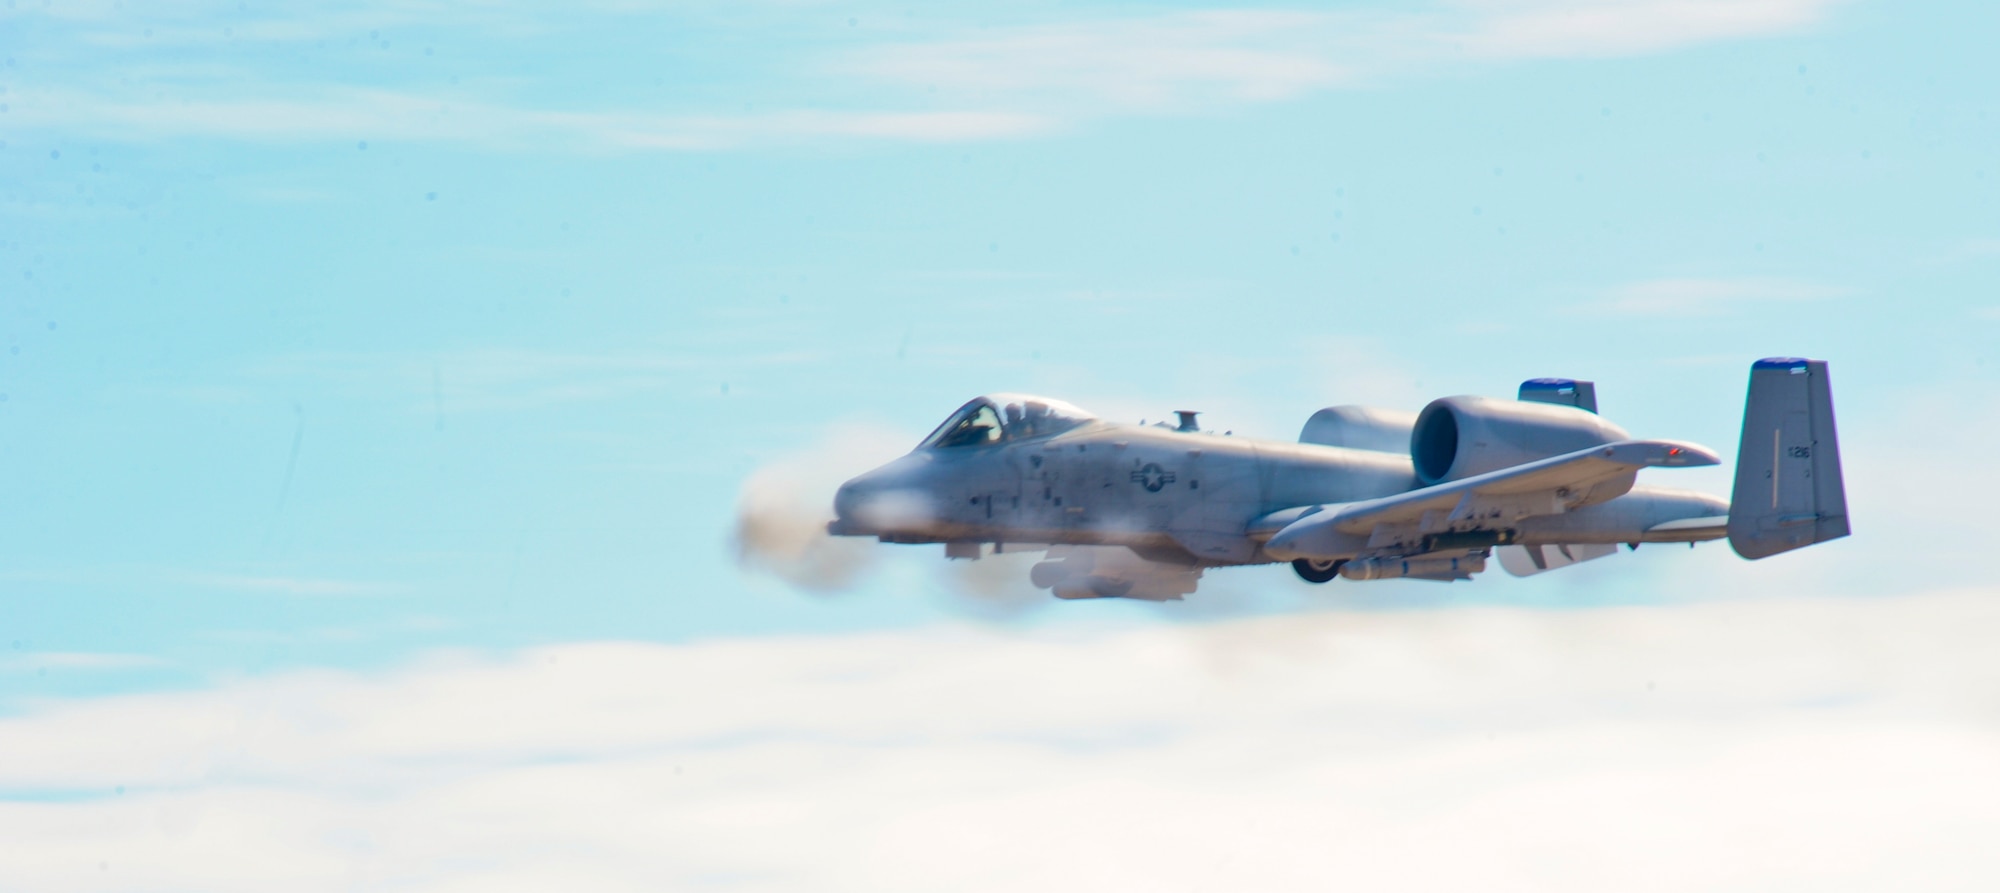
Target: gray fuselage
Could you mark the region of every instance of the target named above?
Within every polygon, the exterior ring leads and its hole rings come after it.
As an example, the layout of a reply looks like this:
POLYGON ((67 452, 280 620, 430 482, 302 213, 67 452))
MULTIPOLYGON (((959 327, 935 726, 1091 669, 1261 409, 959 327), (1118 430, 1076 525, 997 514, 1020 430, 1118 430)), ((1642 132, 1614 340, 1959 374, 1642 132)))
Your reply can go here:
MULTIPOLYGON (((1258 521, 1299 507, 1344 504, 1402 493, 1419 487, 1410 457, 1387 452, 1265 440, 1092 420, 1059 433, 956 446, 926 446, 845 484, 836 496, 834 534, 876 536, 888 542, 1120 545, 1154 561, 1212 565, 1271 562, 1260 546, 1276 527, 1258 521)), ((1516 542, 1564 543, 1647 541, 1646 529, 1665 521, 1727 512, 1727 503, 1707 494, 1636 486, 1622 497, 1569 514, 1523 520, 1516 542)))

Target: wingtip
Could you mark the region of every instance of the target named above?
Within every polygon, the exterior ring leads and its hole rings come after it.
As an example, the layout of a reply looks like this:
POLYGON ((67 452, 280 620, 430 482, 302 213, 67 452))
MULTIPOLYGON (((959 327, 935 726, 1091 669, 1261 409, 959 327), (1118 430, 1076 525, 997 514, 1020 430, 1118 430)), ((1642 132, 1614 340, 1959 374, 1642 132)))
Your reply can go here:
POLYGON ((1669 445, 1665 454, 1665 465, 1692 467, 1715 466, 1721 464, 1721 458, 1715 451, 1696 444, 1686 443, 1674 443, 1669 445))
POLYGON ((1670 467, 1698 467, 1719 465, 1721 461, 1717 452, 1700 445, 1686 442, 1658 440, 1631 441, 1607 447, 1605 455, 1610 456, 1622 451, 1636 464, 1670 467))

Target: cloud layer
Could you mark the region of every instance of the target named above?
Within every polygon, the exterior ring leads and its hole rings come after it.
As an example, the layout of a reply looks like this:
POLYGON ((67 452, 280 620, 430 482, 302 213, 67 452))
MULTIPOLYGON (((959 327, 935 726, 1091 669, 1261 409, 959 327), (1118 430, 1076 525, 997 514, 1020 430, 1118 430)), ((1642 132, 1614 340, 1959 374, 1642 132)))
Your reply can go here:
POLYGON ((1004 633, 950 627, 860 636, 730 641, 680 646, 598 643, 535 649, 500 659, 445 655, 384 675, 312 672, 226 683, 212 690, 64 702, 0 723, 1 874, 10 888, 42 890, 595 889, 1377 889, 1985 889, 1995 880, 1985 847, 2000 816, 2000 668, 1990 658, 2000 607, 1989 591, 1875 601, 1772 601, 1553 613, 1491 609, 1375 614, 1335 612, 1198 626, 1004 633))

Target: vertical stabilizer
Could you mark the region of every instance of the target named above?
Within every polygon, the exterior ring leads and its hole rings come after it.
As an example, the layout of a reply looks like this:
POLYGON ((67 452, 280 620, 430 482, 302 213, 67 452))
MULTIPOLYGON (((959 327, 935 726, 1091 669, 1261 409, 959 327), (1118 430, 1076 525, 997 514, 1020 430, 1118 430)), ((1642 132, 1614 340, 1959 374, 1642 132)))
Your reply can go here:
POLYGON ((1752 366, 1728 525, 1728 536, 1734 550, 1745 559, 1757 559, 1850 534, 1826 362, 1791 357, 1758 360, 1752 366))

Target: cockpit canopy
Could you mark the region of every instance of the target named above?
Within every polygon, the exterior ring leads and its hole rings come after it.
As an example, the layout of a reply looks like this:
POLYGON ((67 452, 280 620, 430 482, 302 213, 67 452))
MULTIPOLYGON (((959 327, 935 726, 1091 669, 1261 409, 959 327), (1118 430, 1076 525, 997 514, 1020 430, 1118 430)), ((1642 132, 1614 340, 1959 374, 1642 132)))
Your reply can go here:
POLYGON ((963 406, 919 444, 919 448, 955 448, 995 444, 1006 441, 1051 435, 1072 429, 1094 420, 1095 416, 1065 401, 1019 394, 993 394, 974 399, 963 406))

